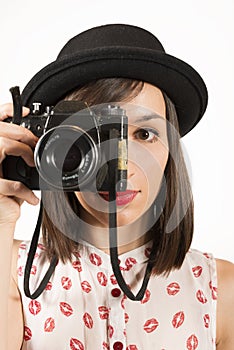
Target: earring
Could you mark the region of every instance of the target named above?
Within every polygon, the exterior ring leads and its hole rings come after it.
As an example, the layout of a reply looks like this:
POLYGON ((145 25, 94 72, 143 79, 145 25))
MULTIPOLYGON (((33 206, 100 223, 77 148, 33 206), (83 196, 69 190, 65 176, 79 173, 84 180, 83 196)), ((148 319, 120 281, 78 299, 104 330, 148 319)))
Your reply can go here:
POLYGON ((163 215, 163 208, 159 203, 158 204, 156 200, 153 205, 153 217, 155 222, 158 222, 156 221, 160 218, 159 217, 163 215))
POLYGON ((157 220, 157 207, 156 202, 154 202, 153 209, 153 214, 154 220, 157 220))

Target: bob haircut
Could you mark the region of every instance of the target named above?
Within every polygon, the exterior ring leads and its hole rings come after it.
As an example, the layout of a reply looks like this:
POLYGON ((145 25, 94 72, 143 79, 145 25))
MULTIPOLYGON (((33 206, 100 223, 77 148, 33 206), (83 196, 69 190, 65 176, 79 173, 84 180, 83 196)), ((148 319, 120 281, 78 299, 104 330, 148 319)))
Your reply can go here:
MULTIPOLYGON (((169 155, 164 175, 165 180, 161 187, 156 199, 161 206, 160 197, 164 196, 164 203, 157 221, 149 231, 153 241, 152 248, 154 252, 152 262, 154 275, 167 275, 174 269, 180 268, 190 247, 193 235, 193 227, 194 213, 192 193, 189 179, 180 144, 180 138, 177 118, 175 106, 162 90, 166 106, 167 132, 169 151, 169 155), (173 156, 170 154, 173 149, 173 156)), ((73 192, 65 192, 59 191, 55 192, 45 191, 42 196, 49 204, 50 209, 48 213, 44 207, 42 225, 42 235, 46 250, 47 257, 50 259, 54 255, 64 263, 72 259, 72 254, 78 250, 79 246, 76 240, 64 233, 67 227, 73 225, 72 221, 67 210, 63 208, 64 196, 75 215, 79 215, 79 202, 73 192)), ((139 94, 144 85, 144 82, 125 78, 109 78, 94 81, 78 88, 65 97, 65 100, 78 100, 85 101, 89 106, 97 104, 106 103, 116 101, 129 101, 139 94)), ((76 223, 76 239, 79 230, 76 223)))

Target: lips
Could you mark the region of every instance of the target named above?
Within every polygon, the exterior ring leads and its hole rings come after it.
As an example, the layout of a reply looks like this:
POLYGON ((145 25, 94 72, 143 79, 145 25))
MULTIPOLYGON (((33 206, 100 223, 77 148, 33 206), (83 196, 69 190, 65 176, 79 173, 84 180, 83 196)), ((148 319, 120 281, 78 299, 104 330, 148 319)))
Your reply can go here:
POLYGON ((172 324, 174 328, 178 328, 183 324, 185 317, 184 313, 185 312, 181 311, 177 313, 173 316, 172 323, 172 324))
POLYGON ((192 269, 193 273, 196 278, 200 277, 200 276, 202 273, 203 268, 201 266, 197 266, 193 268, 192 269))
POLYGON ((73 350, 84 350, 84 346, 82 342, 75 338, 71 338, 70 341, 70 349, 73 350))
POLYGON ((108 281, 106 275, 102 272, 98 272, 97 277, 99 284, 103 286, 106 286, 108 281))
MULTIPOLYGON (((128 204, 133 201, 133 200, 139 192, 140 191, 129 190, 127 190, 123 192, 117 192, 116 195, 116 205, 119 206, 123 206, 128 204)), ((99 192, 99 194, 105 201, 109 201, 109 193, 107 192, 99 192)))
POLYGON ((68 317, 72 315, 73 314, 73 310, 71 306, 68 303, 64 302, 60 302, 60 310, 64 315, 68 317))
POLYGON ((198 339, 195 334, 191 335, 187 340, 187 349, 190 350, 196 350, 198 346, 198 339))
POLYGON ((151 292, 147 289, 144 296, 145 297, 141 300, 141 304, 147 303, 150 299, 151 295, 151 292))
POLYGON ((203 291, 199 290, 198 290, 196 294, 196 296, 199 302, 202 302, 200 303, 205 304, 207 301, 207 299, 204 294, 203 291))
POLYGON ((55 323, 54 319, 50 317, 51 318, 48 318, 45 322, 44 327, 44 331, 47 332, 51 332, 53 331, 55 327, 55 323))
POLYGON ((99 315, 102 320, 108 319, 109 313, 109 309, 105 306, 100 306, 98 307, 99 313, 99 315))
POLYGON ((37 300, 32 300, 29 304, 29 310, 32 315, 37 315, 41 310, 41 306, 40 302, 36 301, 37 300))
POLYGON ((174 282, 170 283, 167 287, 167 293, 171 296, 173 296, 177 294, 180 290, 180 286, 177 282, 174 282))
POLYGON ((24 339, 25 341, 29 341, 32 337, 32 333, 30 328, 26 326, 24 328, 24 339))
POLYGON ((83 320, 86 327, 90 329, 93 328, 93 320, 91 316, 91 315, 86 312, 83 316, 83 320))
POLYGON ((157 320, 153 318, 148 320, 147 320, 144 325, 144 329, 147 333, 151 333, 152 332, 157 328, 159 324, 157 320))
POLYGON ((64 276, 61 278, 61 282, 62 286, 65 290, 69 290, 72 286, 72 282, 70 278, 64 276))

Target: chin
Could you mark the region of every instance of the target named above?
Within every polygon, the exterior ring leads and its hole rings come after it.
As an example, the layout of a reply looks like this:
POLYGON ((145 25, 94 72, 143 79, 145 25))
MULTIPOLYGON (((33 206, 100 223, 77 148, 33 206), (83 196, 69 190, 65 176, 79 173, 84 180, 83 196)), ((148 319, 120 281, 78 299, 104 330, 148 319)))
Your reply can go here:
POLYGON ((118 213, 117 220, 117 225, 118 227, 130 225, 136 222, 141 216, 140 214, 132 215, 127 214, 129 215, 125 214, 127 213, 121 214, 118 213))

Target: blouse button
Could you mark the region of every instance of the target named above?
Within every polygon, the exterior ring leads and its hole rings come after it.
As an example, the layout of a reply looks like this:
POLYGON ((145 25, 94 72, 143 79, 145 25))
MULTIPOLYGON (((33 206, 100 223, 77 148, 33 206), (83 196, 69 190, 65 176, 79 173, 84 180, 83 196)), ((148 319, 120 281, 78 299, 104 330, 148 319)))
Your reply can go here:
MULTIPOLYGON (((112 289, 111 293, 113 297, 119 297, 121 294, 121 290, 119 288, 116 288, 112 289)), ((116 348, 115 350, 117 350, 116 348)))
POLYGON ((116 350, 122 350, 123 348, 123 344, 120 342, 118 341, 113 344, 113 349, 116 350))

